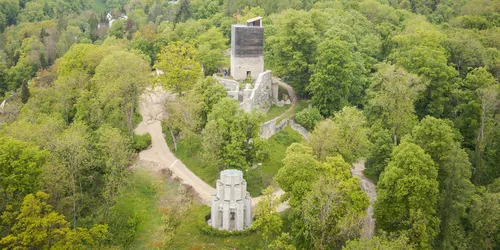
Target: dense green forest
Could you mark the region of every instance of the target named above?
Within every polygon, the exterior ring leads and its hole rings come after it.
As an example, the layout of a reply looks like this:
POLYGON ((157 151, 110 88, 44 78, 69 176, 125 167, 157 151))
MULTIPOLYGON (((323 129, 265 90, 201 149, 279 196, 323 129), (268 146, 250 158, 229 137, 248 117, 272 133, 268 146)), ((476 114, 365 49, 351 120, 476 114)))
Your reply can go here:
MULTIPOLYGON (((0 0, 0 104, 0 185, 0 249, 257 249, 261 248, 282 249, 500 249, 500 0, 178 0, 0 0), (266 175, 286 193, 279 202, 272 194, 272 188, 254 188, 265 199, 256 206, 254 227, 241 235, 226 235, 208 230, 187 218, 201 218, 209 212, 194 199, 187 202, 188 191, 171 180, 158 179, 131 168, 137 161, 137 154, 151 144, 151 135, 135 135, 134 130, 142 119, 138 111, 141 94, 155 86, 177 94, 177 98, 165 103, 169 118, 162 122, 169 145, 201 164, 208 180, 221 170, 231 168, 247 170, 260 161, 276 167, 266 175), (269 140, 259 139, 258 130, 266 115, 258 112, 244 113, 236 101, 226 98, 226 90, 210 76, 230 63, 225 51, 230 47, 231 25, 256 16, 264 16, 266 69, 290 84, 309 108, 297 112, 296 120, 310 131, 309 139, 303 141, 287 131, 269 140), (366 163, 365 174, 377 185, 377 200, 374 205, 376 234, 372 239, 360 238, 360 229, 370 201, 348 169, 362 158, 366 163), (167 197, 168 209, 160 214, 154 214, 159 197, 167 197), (291 208, 281 215, 276 212, 276 205, 286 199, 291 208), (160 236, 144 229, 155 225, 145 221, 156 221, 160 236), (138 245, 149 236, 159 243, 138 245), (152 73, 157 68, 166 74, 158 76, 152 73), (115 19, 110 27, 108 12, 115 19)), ((251 171, 246 180, 259 180, 251 171)))

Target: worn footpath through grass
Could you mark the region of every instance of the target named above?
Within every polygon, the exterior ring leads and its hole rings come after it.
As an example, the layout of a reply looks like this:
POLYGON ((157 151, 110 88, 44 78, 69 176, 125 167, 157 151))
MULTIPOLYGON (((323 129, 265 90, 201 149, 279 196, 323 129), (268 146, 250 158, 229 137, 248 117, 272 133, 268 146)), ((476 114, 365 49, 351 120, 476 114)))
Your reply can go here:
MULTIPOLYGON (((265 161, 257 168, 244 171, 244 177, 247 183, 247 191, 249 191, 252 197, 260 196, 262 191, 269 185, 274 185, 273 178, 278 171, 283 165, 282 161, 287 147, 293 143, 302 141, 303 137, 295 131, 290 128, 287 128, 268 139, 269 147, 269 158, 265 161)), ((195 174, 208 184, 214 187, 217 179, 219 178, 219 172, 217 168, 207 166, 203 159, 203 153, 201 147, 193 148, 188 147, 192 145, 189 141, 181 140, 177 143, 177 151, 174 150, 172 138, 170 136, 166 136, 166 141, 174 154, 178 158, 195 174)), ((164 129, 165 134, 169 135, 168 131, 164 129)))

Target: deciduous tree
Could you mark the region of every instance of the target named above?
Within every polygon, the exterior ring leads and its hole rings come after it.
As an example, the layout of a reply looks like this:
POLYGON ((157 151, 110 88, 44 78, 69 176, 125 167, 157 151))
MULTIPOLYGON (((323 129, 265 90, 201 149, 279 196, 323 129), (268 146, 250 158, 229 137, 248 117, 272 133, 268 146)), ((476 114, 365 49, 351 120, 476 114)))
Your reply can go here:
POLYGON ((420 124, 414 128, 412 135, 416 144, 423 148, 426 153, 430 155, 438 167, 439 195, 437 206, 437 214, 440 220, 440 227, 439 234, 436 240, 438 248, 455 248, 462 249, 467 247, 462 239, 466 237, 466 226, 463 222, 466 217, 466 210, 468 209, 474 189, 470 181, 471 175, 471 166, 468 155, 460 146, 459 140, 460 136, 458 131, 454 130, 451 123, 428 116, 420 121, 420 124))
POLYGON ((317 107, 324 116, 329 116, 346 106, 359 104, 358 102, 366 83, 365 68, 359 53, 354 52, 348 42, 337 39, 328 39, 318 45, 318 49, 313 72, 310 79, 310 85, 306 88, 312 95, 311 101, 315 107, 317 107))
POLYGON ((46 162, 49 155, 47 151, 39 149, 38 147, 18 140, 6 137, 0 137, 0 174, 2 178, 0 178, 0 193, 2 194, 2 198, 0 202, 0 213, 8 205, 19 205, 25 195, 35 192, 39 186, 39 177, 43 170, 43 167, 46 162))
POLYGON ((262 232, 262 236, 266 243, 266 249, 268 249, 268 241, 271 235, 278 233, 281 229, 282 225, 282 221, 280 215, 277 211, 277 207, 279 206, 280 202, 279 198, 275 197, 274 192, 274 188, 271 186, 264 190, 261 200, 257 204, 254 214, 256 216, 256 220, 252 223, 252 227, 253 227, 262 232))
POLYGON ((259 127, 262 117, 257 112, 247 113, 242 109, 240 109, 237 101, 229 98, 224 98, 213 106, 212 112, 208 115, 208 123, 202 132, 203 144, 207 161, 220 169, 233 168, 244 169, 252 164, 262 160, 262 156, 267 154, 262 154, 264 142, 258 137, 259 127))
POLYGON ((181 95, 186 91, 190 90, 202 75, 201 67, 196 58, 196 51, 192 45, 181 42, 172 42, 161 50, 157 57, 157 61, 154 68, 164 71, 163 75, 158 76, 158 82, 164 89, 169 90, 181 95))
POLYGON ((381 123, 383 127, 391 131, 394 145, 397 145, 402 136, 406 135, 417 122, 417 118, 415 114, 414 104, 418 97, 419 93, 425 89, 425 84, 421 81, 419 77, 393 65, 383 63, 378 65, 378 71, 373 76, 371 85, 368 91, 370 109, 373 113, 373 116, 377 117, 375 122, 381 123))
POLYGON ((388 232, 407 233, 409 238, 409 242, 419 248, 430 248, 433 241, 439 230, 439 219, 436 215, 436 208, 439 192, 439 184, 437 180, 438 169, 430 156, 424 152, 422 148, 410 142, 404 141, 395 148, 392 154, 391 160, 385 170, 381 175, 377 187, 377 200, 375 204, 375 216, 377 223, 377 228, 388 232))
POLYGON ((8 249, 27 249, 31 248, 42 249, 77 249, 98 248, 103 242, 106 237, 107 229, 107 225, 96 225, 90 229, 80 228, 70 229, 70 224, 65 220, 64 216, 55 212, 52 207, 45 202, 50 196, 42 192, 38 192, 36 195, 30 194, 25 197, 23 203, 19 212, 9 212, 9 214, 4 214, 4 218, 11 219, 12 226, 8 235, 0 240, 0 247, 8 249))
POLYGON ((349 162, 353 162, 359 159, 359 158, 367 155, 370 144, 368 137, 369 130, 366 125, 366 120, 361 111, 354 107, 346 107, 334 114, 334 118, 324 120, 318 123, 315 129, 309 136, 308 144, 312 147, 314 152, 319 159, 323 161, 327 157, 337 154, 341 155, 349 162))

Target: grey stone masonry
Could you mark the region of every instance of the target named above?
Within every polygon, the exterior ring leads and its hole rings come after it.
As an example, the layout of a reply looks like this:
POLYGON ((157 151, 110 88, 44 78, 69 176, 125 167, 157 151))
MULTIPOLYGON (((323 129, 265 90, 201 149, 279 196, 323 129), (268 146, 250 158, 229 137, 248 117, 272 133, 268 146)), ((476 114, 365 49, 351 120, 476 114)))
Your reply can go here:
POLYGON ((224 230, 243 230, 251 226, 252 222, 251 205, 251 198, 249 192, 246 191, 246 182, 243 178, 243 173, 238 170, 225 170, 220 173, 220 178, 217 182, 216 187, 216 193, 212 195, 211 218, 210 223, 212 227, 224 230))
POLYGON ((236 24, 231 26, 231 67, 230 72, 232 77, 236 80, 244 80, 251 77, 254 81, 260 73, 264 72, 264 57, 263 53, 264 49, 264 27, 261 26, 261 16, 247 21, 247 25, 242 25, 236 24))
POLYGON ((245 89, 243 95, 243 101, 239 106, 249 113, 253 108, 257 108, 265 112, 267 112, 272 105, 278 103, 278 84, 271 81, 272 72, 269 70, 258 75, 255 85, 254 89, 245 89))

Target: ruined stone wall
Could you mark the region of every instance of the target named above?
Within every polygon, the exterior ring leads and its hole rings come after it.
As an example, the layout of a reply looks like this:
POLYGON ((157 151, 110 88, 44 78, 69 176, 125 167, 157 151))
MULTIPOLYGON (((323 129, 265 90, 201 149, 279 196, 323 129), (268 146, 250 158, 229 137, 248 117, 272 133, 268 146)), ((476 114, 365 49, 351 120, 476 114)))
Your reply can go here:
POLYGON ((234 99, 239 101, 239 90, 240 90, 238 82, 234 80, 222 78, 214 74, 213 77, 219 81, 224 87, 227 90, 228 96, 234 99))
POLYGON ((279 118, 280 117, 273 119, 265 123, 260 126, 259 136, 264 139, 269 139, 270 137, 286 128, 288 126, 300 134, 305 138, 308 139, 309 132, 303 127, 299 124, 295 123, 295 121, 287 118, 282 120, 277 124, 276 123, 279 118))
POLYGON ((249 113, 253 108, 257 108, 267 112, 273 103, 276 98, 273 95, 273 84, 277 86, 277 83, 272 83, 271 76, 272 78, 272 72, 269 70, 260 74, 257 78, 254 89, 252 91, 249 97, 243 100, 243 101, 239 106, 249 113))

